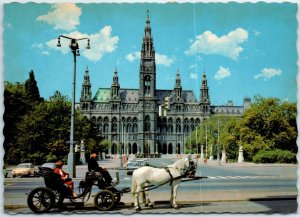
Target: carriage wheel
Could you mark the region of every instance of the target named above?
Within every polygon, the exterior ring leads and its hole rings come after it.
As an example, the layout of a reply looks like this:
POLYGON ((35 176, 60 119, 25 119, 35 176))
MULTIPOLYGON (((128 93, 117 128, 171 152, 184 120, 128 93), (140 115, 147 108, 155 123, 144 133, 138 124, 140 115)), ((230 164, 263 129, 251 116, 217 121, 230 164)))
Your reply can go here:
POLYGON ((63 209, 64 207, 63 203, 64 199, 64 198, 60 192, 56 190, 53 190, 53 192, 55 200, 53 207, 58 208, 59 208, 63 209))
POLYGON ((101 211, 106 211, 111 209, 114 205, 115 201, 115 197, 114 193, 108 190, 102 190, 96 194, 94 199, 94 203, 97 209, 99 209, 101 211))
POLYGON ((29 195, 28 194, 27 202, 28 206, 33 212, 37 213, 41 213, 48 212, 54 205, 55 201, 55 197, 51 189, 43 187, 39 187, 31 191, 29 195))

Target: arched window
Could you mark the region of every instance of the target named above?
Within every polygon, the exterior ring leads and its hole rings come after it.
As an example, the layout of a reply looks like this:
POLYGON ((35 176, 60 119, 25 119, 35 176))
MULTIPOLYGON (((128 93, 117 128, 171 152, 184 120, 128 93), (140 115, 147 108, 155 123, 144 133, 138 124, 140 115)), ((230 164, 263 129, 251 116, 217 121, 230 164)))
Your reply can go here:
POLYGON ((150 126, 151 126, 150 122, 150 118, 148 115, 145 117, 144 126, 144 131, 150 131, 150 126))
POLYGON ((184 123, 183 130, 185 134, 188 134, 190 129, 189 124, 189 120, 186 118, 184 121, 184 123))
POLYGON ((144 90, 145 96, 150 96, 150 92, 151 82, 151 78, 148 74, 148 76, 145 76, 144 81, 144 90))
POLYGON ((115 133, 118 131, 117 126, 117 118, 115 117, 113 117, 112 122, 112 132, 115 133))
POLYGON ((178 118, 176 121, 176 133, 180 133, 181 131, 181 120, 178 118))
POLYGON ((168 133, 172 134, 173 132, 173 120, 174 119, 170 118, 168 120, 168 133))
POLYGON ((129 133, 131 132, 131 124, 129 123, 128 122, 126 132, 129 133))

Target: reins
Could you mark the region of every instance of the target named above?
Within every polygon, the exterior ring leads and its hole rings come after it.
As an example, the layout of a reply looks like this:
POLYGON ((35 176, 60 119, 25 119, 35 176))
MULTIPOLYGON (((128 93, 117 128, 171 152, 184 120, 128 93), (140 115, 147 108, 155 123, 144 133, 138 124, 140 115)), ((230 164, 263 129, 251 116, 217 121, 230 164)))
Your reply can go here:
MULTIPOLYGON (((171 182, 171 183, 175 180, 180 179, 186 177, 185 175, 181 175, 181 176, 176 177, 166 181, 161 184, 157 185, 154 185, 144 186, 142 191, 141 192, 149 191, 157 188, 169 182, 171 182), (146 191, 145 188, 148 188, 146 191)), ((139 192, 135 192, 135 194, 141 193, 139 192)))

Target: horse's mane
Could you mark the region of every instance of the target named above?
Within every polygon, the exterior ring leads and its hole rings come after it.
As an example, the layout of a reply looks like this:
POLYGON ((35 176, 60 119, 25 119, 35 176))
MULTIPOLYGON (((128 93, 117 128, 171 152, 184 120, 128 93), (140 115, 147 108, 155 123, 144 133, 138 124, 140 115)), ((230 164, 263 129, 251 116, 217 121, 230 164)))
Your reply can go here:
POLYGON ((183 169, 184 168, 186 159, 185 158, 181 158, 183 159, 180 159, 176 161, 171 165, 168 167, 171 167, 179 169, 183 169))

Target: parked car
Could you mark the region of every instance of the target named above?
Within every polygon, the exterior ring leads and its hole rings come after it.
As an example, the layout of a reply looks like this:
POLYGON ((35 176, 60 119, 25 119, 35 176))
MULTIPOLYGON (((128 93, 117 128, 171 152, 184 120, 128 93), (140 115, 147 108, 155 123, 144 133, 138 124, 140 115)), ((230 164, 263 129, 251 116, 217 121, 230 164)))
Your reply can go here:
POLYGON ((56 168, 56 164, 52 162, 47 162, 43 164, 42 167, 45 167, 53 169, 56 168))
POLYGON ((149 164, 148 160, 146 159, 136 159, 132 160, 129 160, 127 164, 127 165, 126 169, 130 171, 127 171, 127 175, 132 175, 132 174, 134 170, 143 166, 148 166, 149 164))
POLYGON ((12 176, 13 178, 17 176, 26 176, 35 175, 35 171, 34 166, 32 163, 23 163, 19 164, 16 168, 12 170, 12 176))

